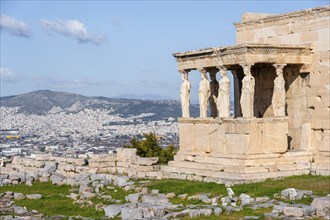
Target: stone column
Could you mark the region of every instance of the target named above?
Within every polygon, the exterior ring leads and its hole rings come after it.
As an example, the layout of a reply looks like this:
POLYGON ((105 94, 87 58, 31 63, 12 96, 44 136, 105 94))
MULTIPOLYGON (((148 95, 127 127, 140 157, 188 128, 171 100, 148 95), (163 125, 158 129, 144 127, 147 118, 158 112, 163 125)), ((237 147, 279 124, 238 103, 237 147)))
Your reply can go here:
POLYGON ((233 74, 234 84, 234 116, 236 117, 240 117, 241 115, 240 98, 240 93, 239 82, 237 74, 237 71, 235 70, 231 70, 232 76, 233 74))
POLYGON ((255 80, 253 76, 251 74, 251 64, 239 64, 243 67, 244 75, 245 75, 242 81, 242 89, 240 103, 243 117, 254 117, 254 96, 255 84, 255 80))
POLYGON ((285 81, 283 75, 283 68, 287 65, 285 64, 275 64, 273 65, 276 69, 276 74, 277 76, 274 81, 274 87, 272 99, 272 104, 273 112, 274 116, 285 116, 285 103, 286 105, 285 96, 286 98, 285 91, 285 81))
POLYGON ((227 75, 227 71, 225 67, 224 66, 220 66, 217 68, 219 68, 221 76, 221 78, 219 82, 219 88, 218 103, 219 117, 229 117, 230 115, 230 81, 227 75))
POLYGON ((210 72, 209 70, 210 80, 211 78, 210 85, 210 96, 209 101, 210 103, 211 117, 215 118, 218 116, 218 112, 217 103, 218 97, 219 83, 216 78, 216 76, 217 70, 211 70, 210 72))
POLYGON ((206 70, 203 68, 201 68, 197 70, 200 72, 201 76, 201 81, 200 81, 198 93, 199 97, 200 113, 200 117, 203 118, 207 117, 208 105, 208 103, 210 95, 210 83, 208 79, 206 74, 206 70))
POLYGON ((190 113, 189 109, 190 105, 190 95, 191 85, 188 79, 188 70, 179 70, 180 74, 181 72, 183 83, 182 81, 180 92, 181 103, 182 111, 182 117, 190 117, 190 113))

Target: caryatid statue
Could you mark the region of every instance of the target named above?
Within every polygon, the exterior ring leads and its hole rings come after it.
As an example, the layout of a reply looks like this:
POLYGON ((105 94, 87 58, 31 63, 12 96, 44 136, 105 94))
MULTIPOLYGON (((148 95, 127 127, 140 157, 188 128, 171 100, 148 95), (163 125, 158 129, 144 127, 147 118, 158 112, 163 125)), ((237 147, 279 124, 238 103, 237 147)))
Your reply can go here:
POLYGON ((217 104, 219 112, 219 117, 229 117, 230 115, 230 81, 227 75, 227 72, 225 67, 221 66, 220 68, 219 66, 221 77, 221 78, 219 82, 219 87, 218 100, 217 104))
POLYGON ((210 83, 207 77, 205 69, 199 69, 201 76, 201 81, 200 81, 198 93, 199 97, 200 113, 200 117, 203 118, 207 117, 208 103, 210 95, 210 83))
POLYGON ((183 81, 181 85, 180 94, 182 110, 182 117, 190 117, 189 106, 190 108, 190 93, 191 85, 188 79, 188 71, 184 70, 181 70, 180 72, 182 76, 182 79, 183 81))
POLYGON ((216 78, 216 73, 218 73, 214 70, 209 72, 210 74, 210 80, 211 78, 210 87, 210 97, 209 99, 210 103, 211 117, 216 118, 218 115, 217 101, 218 97, 219 83, 216 78))
POLYGON ((274 81, 274 87, 272 99, 272 104, 273 112, 274 116, 285 116, 285 81, 283 75, 283 69, 285 65, 286 64, 274 64, 274 66, 276 69, 276 74, 277 76, 274 81))
POLYGON ((244 75, 244 77, 242 81, 242 89, 240 101, 241 108, 243 117, 254 117, 254 96, 255 80, 253 76, 251 74, 251 65, 247 64, 243 65, 242 65, 245 77, 244 75))

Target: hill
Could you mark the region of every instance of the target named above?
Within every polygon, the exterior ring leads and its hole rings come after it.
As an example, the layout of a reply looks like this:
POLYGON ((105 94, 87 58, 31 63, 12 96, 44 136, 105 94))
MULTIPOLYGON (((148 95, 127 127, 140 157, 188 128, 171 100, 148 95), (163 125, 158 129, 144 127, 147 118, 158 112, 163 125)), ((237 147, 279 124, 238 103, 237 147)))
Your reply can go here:
MULTIPOLYGON (((130 99, 118 98, 96 97, 91 97, 65 92, 58 92, 47 90, 39 90, 25 94, 12 96, 0 97, 0 107, 19 107, 21 113, 43 115, 50 113, 57 113, 61 112, 72 113, 78 112, 86 108, 96 109, 96 108, 109 110, 113 114, 118 114, 124 117, 127 117, 144 113, 154 113, 154 115, 149 117, 150 120, 157 120, 170 117, 177 118, 181 116, 181 106, 180 102, 173 100, 148 100, 130 99)), ((191 115, 197 117, 199 110, 197 105, 191 105, 191 115)))

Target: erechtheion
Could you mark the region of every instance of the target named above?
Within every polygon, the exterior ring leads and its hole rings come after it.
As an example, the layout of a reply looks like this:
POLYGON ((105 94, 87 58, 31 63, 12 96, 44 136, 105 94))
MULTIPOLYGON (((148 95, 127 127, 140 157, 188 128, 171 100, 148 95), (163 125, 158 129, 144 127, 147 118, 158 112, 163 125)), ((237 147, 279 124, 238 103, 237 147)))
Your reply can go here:
POLYGON ((284 176, 307 174, 330 175, 330 123, 329 119, 330 109, 329 37, 330 7, 326 6, 279 15, 249 13, 243 14, 242 21, 234 24, 236 28, 236 46, 212 47, 173 54, 177 62, 179 72, 184 75, 181 90, 183 117, 179 118, 180 140, 180 150, 168 166, 163 166, 162 170, 172 174, 173 178, 201 179, 212 181, 234 180, 251 181, 284 176), (188 77, 192 70, 198 70, 202 76, 198 92, 200 103, 200 117, 196 118, 189 117, 190 84, 188 77), (234 115, 229 116, 229 83, 234 84, 234 115), (220 82, 214 82, 214 74, 220 74, 220 82), (233 76, 233 82, 229 82, 227 74, 233 76))

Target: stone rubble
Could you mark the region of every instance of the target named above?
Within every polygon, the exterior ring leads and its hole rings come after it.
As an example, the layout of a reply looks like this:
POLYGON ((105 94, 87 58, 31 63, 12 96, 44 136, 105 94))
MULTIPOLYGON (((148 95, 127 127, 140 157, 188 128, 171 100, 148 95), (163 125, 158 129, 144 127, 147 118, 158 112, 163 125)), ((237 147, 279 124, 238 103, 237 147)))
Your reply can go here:
MULTIPOLYGON (((173 193, 162 194, 156 189, 150 190, 142 186, 136 186, 134 179, 140 177, 143 172, 143 178, 158 170, 155 158, 138 158, 135 149, 121 149, 117 155, 95 155, 91 158, 59 158, 48 155, 38 155, 35 159, 15 157, 11 164, 0 168, 0 186, 20 184, 32 185, 34 181, 49 182, 55 185, 67 185, 78 188, 78 192, 72 192, 66 196, 72 199, 77 204, 88 204, 93 205, 91 198, 100 198, 112 202, 112 205, 103 206, 96 204, 96 209, 105 211, 105 217, 110 218, 119 216, 123 219, 165 219, 202 216, 228 214, 241 211, 245 208, 249 208, 253 210, 272 207, 272 213, 265 213, 266 218, 302 218, 316 217, 329 219, 330 202, 330 196, 317 198, 313 195, 312 191, 290 188, 276 194, 272 200, 268 197, 258 197, 254 198, 246 194, 235 195, 232 189, 227 188, 228 196, 213 197, 209 194, 190 195, 184 194, 177 195, 173 193), (113 187, 119 187, 126 191, 136 191, 127 195, 125 204, 118 204, 123 202, 115 199, 108 195, 102 195, 102 189, 116 189, 113 187), (185 201, 198 200, 202 205, 173 205, 169 199, 175 197, 185 201), (314 198, 311 205, 294 204, 291 199, 294 194, 294 200, 310 197, 314 198), (97 160, 103 161, 114 165, 107 168, 107 173, 102 165, 97 160), (280 202, 276 199, 285 199, 288 203, 280 202)), ((20 192, 11 192, 0 193, 0 213, 13 213, 17 216, 26 215, 31 217, 44 219, 42 214, 14 205, 13 201, 21 199, 43 199, 41 194, 31 194, 25 195, 20 192)), ((243 219, 257 219, 256 216, 247 216, 243 219)), ((139 183, 148 184, 148 179, 139 183)))

